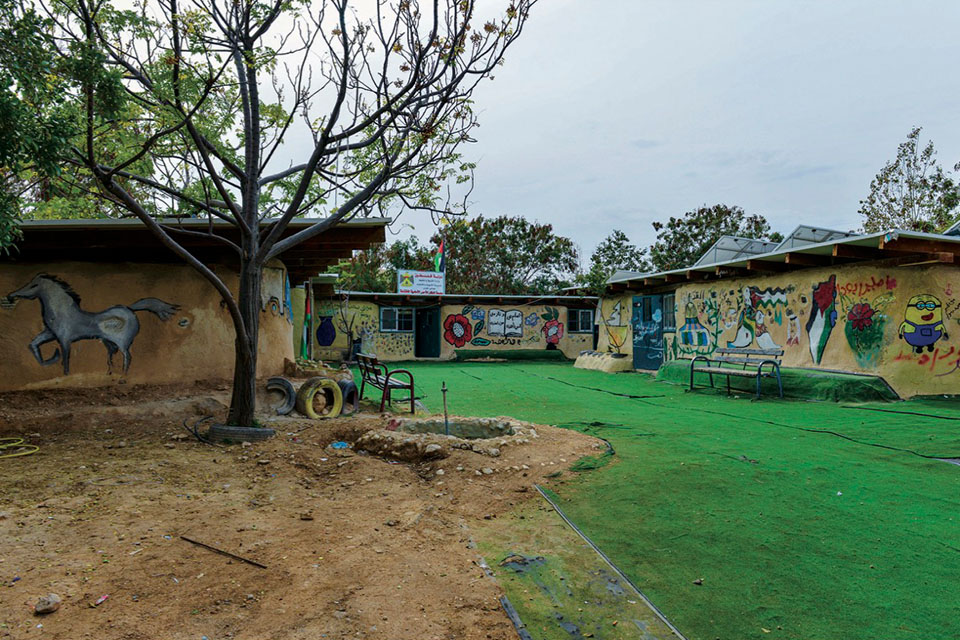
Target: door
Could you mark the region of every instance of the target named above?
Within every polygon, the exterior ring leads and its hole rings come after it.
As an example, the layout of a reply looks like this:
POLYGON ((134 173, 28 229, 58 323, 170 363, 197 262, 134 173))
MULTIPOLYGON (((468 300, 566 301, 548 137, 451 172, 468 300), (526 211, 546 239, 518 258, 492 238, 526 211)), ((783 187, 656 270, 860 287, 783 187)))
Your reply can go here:
POLYGON ((419 358, 435 358, 440 356, 440 307, 417 308, 415 312, 415 356, 419 358))
POLYGON ((633 297, 632 327, 633 339, 633 364, 635 369, 657 370, 663 362, 664 349, 663 344, 663 295, 643 295, 633 297))

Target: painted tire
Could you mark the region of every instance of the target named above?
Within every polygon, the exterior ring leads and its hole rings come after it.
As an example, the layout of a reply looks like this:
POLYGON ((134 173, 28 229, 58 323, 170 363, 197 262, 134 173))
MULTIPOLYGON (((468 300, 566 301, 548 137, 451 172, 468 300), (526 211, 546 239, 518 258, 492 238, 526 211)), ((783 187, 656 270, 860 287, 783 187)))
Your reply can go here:
POLYGON ((269 391, 277 391, 283 394, 283 401, 275 408, 277 415, 287 415, 292 411, 296 403, 296 391, 290 381, 281 377, 272 377, 267 380, 266 389, 269 391))
POLYGON ((334 379, 316 377, 308 380, 303 384, 297 393, 296 408, 302 414, 312 419, 331 418, 339 416, 343 405, 343 396, 339 386, 334 379), (316 411, 314 403, 317 395, 322 393, 325 398, 328 410, 322 413, 316 411))
POLYGON ((353 415, 359 411, 359 392, 355 383, 350 380, 339 380, 338 384, 341 390, 343 401, 341 415, 353 415))

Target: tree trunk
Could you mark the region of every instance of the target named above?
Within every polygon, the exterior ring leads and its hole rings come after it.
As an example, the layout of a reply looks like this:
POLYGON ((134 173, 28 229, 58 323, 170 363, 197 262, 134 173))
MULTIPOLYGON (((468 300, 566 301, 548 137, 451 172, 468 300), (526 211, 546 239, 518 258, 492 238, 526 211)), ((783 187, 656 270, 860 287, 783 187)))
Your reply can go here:
POLYGON ((238 297, 238 304, 245 326, 245 332, 236 326, 235 364, 232 395, 228 419, 228 424, 238 426, 254 426, 254 417, 256 405, 256 390, 258 343, 261 299, 262 267, 244 259, 241 263, 238 297))

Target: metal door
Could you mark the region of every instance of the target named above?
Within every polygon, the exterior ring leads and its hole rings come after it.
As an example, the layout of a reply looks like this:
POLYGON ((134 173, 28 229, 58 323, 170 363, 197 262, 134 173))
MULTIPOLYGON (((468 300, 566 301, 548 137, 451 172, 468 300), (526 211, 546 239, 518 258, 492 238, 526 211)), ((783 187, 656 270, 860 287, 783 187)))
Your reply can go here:
POLYGON ((415 314, 415 356, 419 358, 434 358, 440 356, 440 307, 431 308, 417 308, 415 314))
POLYGON ((633 341, 633 364, 635 369, 657 370, 663 362, 664 349, 663 344, 663 295, 643 295, 633 297, 632 327, 633 341))

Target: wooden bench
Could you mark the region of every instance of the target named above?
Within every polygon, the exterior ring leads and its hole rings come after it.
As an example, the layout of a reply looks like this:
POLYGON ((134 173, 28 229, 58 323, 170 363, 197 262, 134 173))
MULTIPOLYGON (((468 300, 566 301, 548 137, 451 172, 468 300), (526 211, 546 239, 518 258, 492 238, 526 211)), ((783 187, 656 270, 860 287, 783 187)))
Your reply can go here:
POLYGON ((382 391, 380 409, 383 413, 386 404, 391 403, 391 392, 398 389, 410 391, 410 407, 411 413, 415 413, 414 380, 412 373, 404 369, 389 370, 384 364, 379 362, 376 356, 357 352, 356 356, 358 367, 360 371, 362 380, 360 390, 359 399, 363 398, 365 387, 368 384, 382 391), (407 376, 407 381, 395 379, 396 375, 407 376))
POLYGON ((711 387, 714 386, 713 374, 727 376, 727 393, 731 393, 730 382, 730 376, 752 378, 756 378, 756 395, 759 400, 761 393, 761 379, 765 377, 775 377, 777 381, 780 399, 784 397, 780 373, 780 362, 784 353, 782 349, 717 348, 712 356, 698 355, 691 361, 690 370, 690 390, 694 390, 694 376, 696 372, 709 373, 711 387), (732 365, 742 365, 742 369, 737 369, 723 364, 732 365), (764 370, 764 365, 769 365, 768 370, 764 370), (746 368, 756 366, 755 370, 746 368), (704 363, 698 366, 698 362, 704 363))

